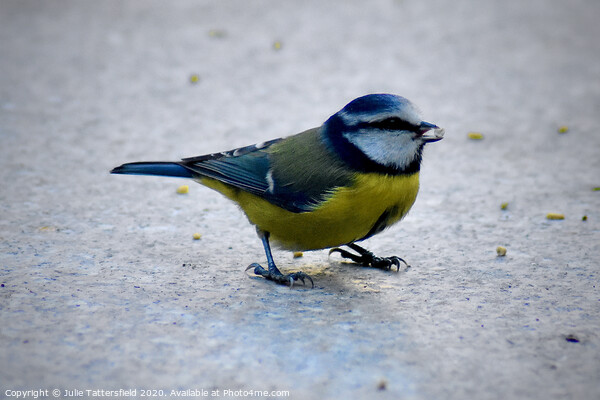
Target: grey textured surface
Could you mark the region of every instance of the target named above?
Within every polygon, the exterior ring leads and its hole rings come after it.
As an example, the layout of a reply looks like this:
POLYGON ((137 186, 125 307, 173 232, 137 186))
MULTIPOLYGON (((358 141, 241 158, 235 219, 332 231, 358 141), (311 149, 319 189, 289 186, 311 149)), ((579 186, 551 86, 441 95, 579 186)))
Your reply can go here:
POLYGON ((139 389, 220 389, 267 390, 288 390, 291 398, 589 399, 600 398, 600 303, 598 262, 600 258, 600 192, 591 190, 600 184, 600 27, 597 1, 418 1, 328 2, 162 1, 44 2, 6 0, 0 2, 0 314, 0 398, 14 389, 139 389), (403 255, 414 267, 395 274, 355 267, 322 250, 294 260, 288 252, 274 251, 282 270, 303 270, 315 277, 316 289, 280 287, 243 274, 248 263, 265 260, 260 243, 238 209, 214 192, 192 183, 187 196, 174 193, 181 180, 108 175, 109 169, 125 161, 172 159, 227 149, 294 133, 317 125, 353 98, 370 92, 392 92, 409 98, 421 107, 427 119, 446 128, 446 139, 426 148, 419 199, 408 217, 399 225, 365 243, 375 253, 403 255), (547 212, 565 213, 564 221, 547 221, 547 212), (468 140, 469 130, 483 132, 483 141, 468 140), (509 249, 505 258, 495 257, 498 244, 509 249), (571 128, 565 135, 556 132, 561 124, 571 128), (201 78, 196 85, 188 80, 195 72, 201 78), (192 241, 193 232, 201 232, 202 240, 192 241))

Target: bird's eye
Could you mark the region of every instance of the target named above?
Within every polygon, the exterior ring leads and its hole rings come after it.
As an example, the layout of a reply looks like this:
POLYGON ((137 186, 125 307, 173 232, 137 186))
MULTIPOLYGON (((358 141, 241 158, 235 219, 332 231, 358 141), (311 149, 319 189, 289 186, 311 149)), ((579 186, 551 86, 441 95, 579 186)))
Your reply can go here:
POLYGON ((372 123, 373 126, 379 129, 386 130, 400 130, 415 131, 417 127, 399 118, 395 117, 391 117, 372 123))

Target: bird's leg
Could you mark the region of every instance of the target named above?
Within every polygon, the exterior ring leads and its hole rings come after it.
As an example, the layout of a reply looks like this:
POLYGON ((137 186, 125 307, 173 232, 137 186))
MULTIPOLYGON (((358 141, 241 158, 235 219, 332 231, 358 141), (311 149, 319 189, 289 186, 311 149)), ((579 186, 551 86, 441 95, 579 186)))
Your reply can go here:
POLYGON ((311 277, 307 274, 300 271, 288 274, 282 274, 275 264, 273 259, 269 242, 269 233, 267 232, 257 231, 262 241, 266 255, 268 264, 268 270, 263 268, 260 264, 256 263, 250 265, 245 269, 247 270, 254 268, 254 274, 259 275, 269 280, 271 280, 277 283, 286 285, 293 286, 294 282, 300 280, 304 285, 307 278, 311 283, 311 286, 314 287, 314 283, 311 277))
POLYGON ((382 269, 390 270, 394 264, 399 272, 401 262, 405 264, 407 268, 410 266, 405 260, 397 256, 385 257, 378 257, 369 251, 354 243, 347 244, 347 246, 359 254, 355 254, 339 248, 334 248, 330 250, 329 254, 338 251, 343 258, 347 258, 359 264, 382 269))

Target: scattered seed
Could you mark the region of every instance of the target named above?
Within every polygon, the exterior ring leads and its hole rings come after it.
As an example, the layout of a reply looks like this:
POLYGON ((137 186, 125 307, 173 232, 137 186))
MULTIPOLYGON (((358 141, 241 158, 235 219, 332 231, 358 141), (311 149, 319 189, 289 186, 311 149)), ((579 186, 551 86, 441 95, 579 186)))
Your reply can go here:
POLYGON ((182 185, 178 187, 176 191, 179 194, 187 194, 189 191, 189 186, 187 185, 182 185))
POLYGON ((467 136, 468 136, 469 139, 476 140, 482 140, 484 136, 483 135, 482 133, 476 132, 469 132, 467 136))
POLYGON ((217 29, 210 29, 208 33, 209 37, 216 38, 223 38, 227 36, 227 32, 225 30, 217 29))

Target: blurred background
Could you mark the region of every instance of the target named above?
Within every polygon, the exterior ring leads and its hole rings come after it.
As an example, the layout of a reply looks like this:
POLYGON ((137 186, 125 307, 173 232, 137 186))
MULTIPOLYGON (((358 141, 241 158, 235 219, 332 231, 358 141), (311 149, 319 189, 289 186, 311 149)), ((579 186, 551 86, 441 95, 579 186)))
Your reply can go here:
POLYGON ((600 394, 598 259, 600 255, 599 171, 600 48, 597 1, 414 1, 408 0, 275 2, 271 1, 74 1, 48 2, 4 0, 0 3, 0 248, 0 397, 8 390, 126 388, 151 389, 225 389, 290 391, 290 398, 597 398, 600 394), (170 160, 233 148, 314 128, 355 97, 379 91, 406 96, 420 107, 426 120, 446 128, 446 139, 425 149, 420 196, 405 222, 365 243, 375 253, 401 255, 414 267, 396 274, 354 267, 322 250, 294 260, 289 252, 274 251, 282 270, 303 270, 315 277, 315 290, 282 288, 243 274, 246 265, 265 258, 260 243, 242 214, 221 196, 192 182, 187 196, 174 191, 183 181, 156 178, 109 176, 108 170, 126 161, 170 160), (564 214, 564 220, 547 220, 547 213, 564 214), (497 257, 496 246, 507 247, 507 256, 497 257), (468 133, 479 133, 483 139, 469 139, 468 133))

